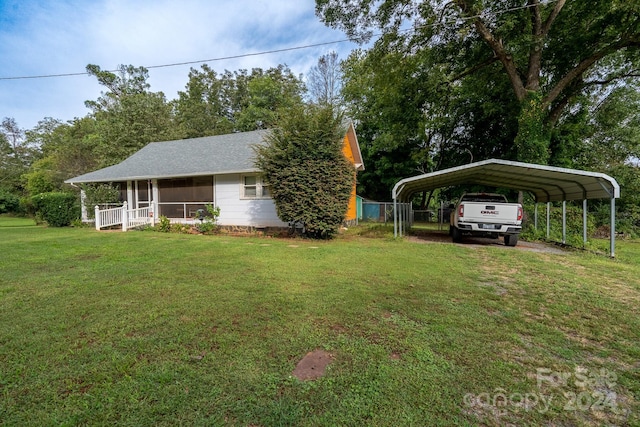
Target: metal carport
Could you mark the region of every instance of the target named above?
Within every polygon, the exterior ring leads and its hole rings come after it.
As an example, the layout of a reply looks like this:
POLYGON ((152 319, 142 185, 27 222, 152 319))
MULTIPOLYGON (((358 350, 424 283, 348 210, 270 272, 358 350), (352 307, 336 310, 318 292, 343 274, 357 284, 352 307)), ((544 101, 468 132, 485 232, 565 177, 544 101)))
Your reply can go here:
POLYGON ((549 203, 556 201, 563 201, 563 244, 565 239, 566 222, 566 201, 583 200, 583 212, 585 228, 583 234, 586 241, 587 199, 610 199, 611 207, 611 256, 615 257, 615 199, 620 197, 620 188, 615 179, 605 174, 586 171, 495 159, 491 159, 400 180, 394 187, 392 191, 394 206, 394 237, 402 236, 409 216, 409 212, 395 208, 399 202, 409 202, 414 193, 444 187, 466 184, 478 184, 529 192, 535 197, 537 214, 537 203, 547 203, 547 224, 549 224, 549 203))

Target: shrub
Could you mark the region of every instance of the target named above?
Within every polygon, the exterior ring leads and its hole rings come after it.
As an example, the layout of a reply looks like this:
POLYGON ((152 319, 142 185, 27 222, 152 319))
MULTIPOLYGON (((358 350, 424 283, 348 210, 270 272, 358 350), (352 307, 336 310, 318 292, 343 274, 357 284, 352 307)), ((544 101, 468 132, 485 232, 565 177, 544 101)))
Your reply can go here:
POLYGON ((11 193, 5 190, 0 189, 0 213, 15 213, 19 212, 20 208, 20 201, 18 197, 11 193))
POLYGON ((169 219, 165 216, 163 215, 159 217, 159 221, 157 225, 156 226, 157 230, 161 232, 170 232, 171 230, 171 223, 169 219))
POLYGON ((279 128, 274 129, 267 137, 264 145, 256 148, 257 155, 256 166, 263 172, 265 182, 268 183, 280 219, 294 225, 300 225, 307 236, 315 238, 332 238, 345 218, 351 193, 355 180, 353 167, 346 158, 342 151, 343 138, 345 133, 341 117, 330 107, 308 106, 301 110, 295 109, 284 116, 279 128))
POLYGON ((61 192, 51 192, 49 193, 44 193, 33 196, 32 200, 36 215, 41 217, 49 226, 58 227, 68 226, 76 219, 80 217, 80 208, 76 194, 61 192))
POLYGON ((218 228, 217 221, 220 215, 220 208, 214 206, 210 204, 205 204, 206 212, 201 221, 200 224, 196 224, 196 228, 199 232, 204 234, 217 231, 218 228))

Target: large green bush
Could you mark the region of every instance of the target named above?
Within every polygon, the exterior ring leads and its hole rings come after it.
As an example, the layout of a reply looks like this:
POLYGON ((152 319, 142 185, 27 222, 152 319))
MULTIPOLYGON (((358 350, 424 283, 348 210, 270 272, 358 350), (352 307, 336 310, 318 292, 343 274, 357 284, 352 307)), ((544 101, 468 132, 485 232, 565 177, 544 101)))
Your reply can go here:
POLYGON ((302 225, 305 235, 314 238, 331 238, 337 231, 340 224, 344 221, 352 188, 354 183, 354 169, 342 152, 342 146, 345 133, 341 117, 329 107, 308 106, 294 109, 284 116, 279 127, 273 130, 266 139, 266 144, 257 148, 256 166, 263 171, 265 181, 269 186, 280 219, 289 223, 302 225))
POLYGON ((37 216, 40 216, 49 226, 58 227, 69 226, 74 220, 80 218, 80 207, 78 202, 78 198, 74 193, 56 192, 44 193, 32 197, 33 207, 37 216))

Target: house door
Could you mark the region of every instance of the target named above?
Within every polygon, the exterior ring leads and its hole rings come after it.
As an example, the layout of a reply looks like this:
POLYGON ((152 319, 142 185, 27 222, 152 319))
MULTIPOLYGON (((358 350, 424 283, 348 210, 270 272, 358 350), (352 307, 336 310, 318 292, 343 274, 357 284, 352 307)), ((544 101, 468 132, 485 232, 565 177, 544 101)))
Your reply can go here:
POLYGON ((135 181, 135 193, 136 209, 150 206, 152 199, 152 184, 150 180, 143 181, 135 181))

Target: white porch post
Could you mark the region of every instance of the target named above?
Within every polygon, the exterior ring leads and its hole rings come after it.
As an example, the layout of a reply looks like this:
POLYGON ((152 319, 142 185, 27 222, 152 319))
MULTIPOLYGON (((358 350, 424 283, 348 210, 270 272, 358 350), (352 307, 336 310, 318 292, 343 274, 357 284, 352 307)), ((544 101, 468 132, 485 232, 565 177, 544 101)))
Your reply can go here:
POLYGON ((150 203, 150 207, 152 208, 152 225, 156 225, 156 220, 158 216, 159 209, 158 204, 159 197, 158 180, 154 179, 150 182, 152 182, 152 203, 150 203))
POLYGON ((133 185, 132 181, 127 181, 127 203, 132 206, 134 206, 135 205, 134 200, 134 196, 133 185))
POLYGON ((86 196, 85 191, 81 189, 80 193, 81 207, 81 219, 84 223, 88 221, 88 214, 87 209, 85 205, 86 196))
POLYGON ((128 223, 128 203, 126 202, 125 201, 122 207, 122 231, 125 232, 127 231, 128 223))
POLYGON ((100 214, 99 207, 97 204, 94 208, 95 216, 95 227, 97 231, 99 231, 101 227, 100 222, 100 214))

